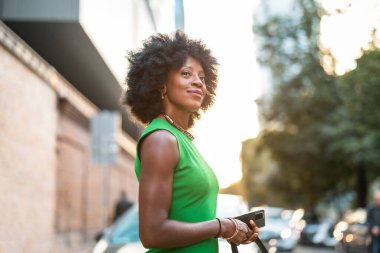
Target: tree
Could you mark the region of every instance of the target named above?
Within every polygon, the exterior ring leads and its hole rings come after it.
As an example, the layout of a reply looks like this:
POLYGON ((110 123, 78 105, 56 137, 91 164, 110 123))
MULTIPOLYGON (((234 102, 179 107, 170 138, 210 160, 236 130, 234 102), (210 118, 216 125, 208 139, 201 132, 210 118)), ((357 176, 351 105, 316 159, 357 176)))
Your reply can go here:
MULTIPOLYGON (((380 105, 379 79, 373 74, 380 71, 380 57, 378 52, 366 53, 358 63, 357 69, 339 78, 325 73, 319 61, 321 52, 318 46, 320 15, 323 13, 314 0, 294 0, 294 11, 291 16, 283 15, 270 16, 253 28, 259 39, 259 62, 271 70, 275 87, 273 93, 259 102, 264 124, 264 129, 253 146, 255 157, 261 159, 260 150, 267 150, 271 159, 277 164, 277 168, 266 181, 276 193, 293 206, 302 204, 311 209, 328 193, 344 193, 356 187, 357 199, 357 206, 365 206, 367 185, 379 169, 379 127, 377 109, 380 105)), ((249 177, 267 165, 253 163, 245 173, 249 177)))
POLYGON ((326 151, 330 157, 334 157, 345 169, 345 174, 351 175, 355 175, 355 181, 346 181, 347 186, 356 187, 357 197, 356 206, 365 207, 367 202, 367 196, 368 184, 379 176, 380 166, 380 92, 380 77, 374 73, 380 73, 380 49, 367 51, 357 62, 357 68, 338 79, 339 94, 343 102, 341 107, 335 113, 330 115, 330 124, 326 125, 323 130, 330 140, 330 143, 326 151))
POLYGON ((267 10, 268 14, 257 15, 255 19, 255 25, 253 28, 258 46, 257 55, 257 59, 261 65, 269 68, 272 76, 274 85, 277 86, 288 81, 301 72, 304 66, 312 63, 319 62, 319 46, 318 48, 320 16, 321 10, 316 1, 310 0, 294 0, 291 9, 291 13, 287 12, 275 15, 270 14, 270 3, 275 3, 275 1, 262 1, 263 10, 267 10))
POLYGON ((279 171, 271 178, 272 184, 277 187, 280 193, 284 193, 284 198, 296 205, 302 204, 311 209, 323 198, 324 194, 330 190, 341 173, 342 167, 331 157, 327 156, 325 151, 329 144, 329 136, 325 134, 321 130, 329 120, 329 114, 339 108, 340 102, 337 92, 334 78, 326 75, 319 63, 304 68, 298 75, 291 80, 278 87, 271 101, 269 109, 263 112, 267 124, 260 137, 261 147, 269 149, 272 157, 278 163, 279 171))
MULTIPOLYGON (((268 179, 268 183, 274 188, 283 199, 294 206, 304 205, 311 210, 331 187, 339 171, 336 167, 335 161, 327 159, 324 152, 328 144, 327 136, 320 131, 321 126, 326 122, 329 113, 337 108, 341 102, 336 90, 335 78, 326 74, 320 64, 318 43, 320 18, 320 9, 316 2, 309 0, 294 1, 294 10, 291 15, 271 16, 253 29, 259 38, 259 62, 270 69, 272 73, 275 87, 273 94, 259 102, 264 122, 264 129, 259 138, 259 149, 268 149, 272 158, 278 165, 277 171, 268 179)), ((254 169, 251 173, 255 173, 254 169)))

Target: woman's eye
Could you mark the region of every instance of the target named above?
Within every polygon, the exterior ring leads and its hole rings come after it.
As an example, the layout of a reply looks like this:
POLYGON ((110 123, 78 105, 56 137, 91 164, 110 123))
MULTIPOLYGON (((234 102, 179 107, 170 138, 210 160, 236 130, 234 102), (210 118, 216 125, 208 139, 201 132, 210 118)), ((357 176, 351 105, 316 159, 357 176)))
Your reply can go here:
POLYGON ((183 76, 188 77, 192 74, 188 71, 183 71, 182 74, 183 76))
POLYGON ((204 83, 205 83, 205 77, 204 76, 200 76, 200 80, 204 83))

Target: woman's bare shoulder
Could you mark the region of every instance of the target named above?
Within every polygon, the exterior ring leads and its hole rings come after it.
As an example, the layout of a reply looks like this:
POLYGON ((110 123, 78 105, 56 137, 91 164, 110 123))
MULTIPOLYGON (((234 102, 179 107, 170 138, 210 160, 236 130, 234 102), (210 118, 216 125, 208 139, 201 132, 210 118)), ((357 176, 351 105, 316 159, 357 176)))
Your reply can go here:
POLYGON ((170 167, 175 166, 178 162, 179 156, 178 145, 176 137, 168 131, 164 130, 156 130, 145 137, 141 144, 140 142, 139 152, 141 159, 145 164, 149 163, 149 164, 153 163, 157 166, 161 165, 165 165, 165 167, 170 167))
POLYGON ((143 140, 140 141, 140 145, 141 145, 143 149, 143 146, 148 146, 152 145, 156 147, 164 147, 177 146, 177 141, 174 135, 168 131, 166 130, 156 130, 145 136, 143 140))

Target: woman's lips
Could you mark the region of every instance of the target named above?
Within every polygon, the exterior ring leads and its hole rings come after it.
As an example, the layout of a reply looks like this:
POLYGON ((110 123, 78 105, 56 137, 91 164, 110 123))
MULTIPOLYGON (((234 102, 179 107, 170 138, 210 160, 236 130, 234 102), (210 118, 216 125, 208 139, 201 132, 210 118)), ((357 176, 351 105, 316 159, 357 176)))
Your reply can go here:
POLYGON ((191 91, 187 91, 190 93, 200 97, 203 97, 203 92, 199 90, 189 90, 191 91))

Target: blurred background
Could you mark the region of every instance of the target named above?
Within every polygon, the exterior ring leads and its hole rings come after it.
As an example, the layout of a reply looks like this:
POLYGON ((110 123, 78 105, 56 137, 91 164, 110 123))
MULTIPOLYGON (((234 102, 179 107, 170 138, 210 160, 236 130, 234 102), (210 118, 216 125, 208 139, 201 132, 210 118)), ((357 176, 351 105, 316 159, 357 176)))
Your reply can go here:
MULTIPOLYGON (((136 141, 143 128, 133 122, 119 102, 128 66, 126 53, 141 46, 145 39, 156 33, 169 33, 181 28, 192 38, 204 41, 219 61, 219 84, 215 104, 194 127, 195 143, 216 172, 221 186, 218 214, 223 217, 259 209, 266 210, 267 224, 260 235, 271 253, 283 251, 304 252, 367 252, 369 239, 366 222, 366 209, 372 202, 372 195, 380 186, 380 0, 239 0, 235 1, 191 0, 0 0, 0 252, 29 253, 60 252, 127 253, 145 252, 138 238, 137 207, 138 185, 134 172, 134 162, 136 141)), ((220 241, 220 252, 229 252, 229 246, 220 241)), ((256 247, 243 247, 240 252, 257 252, 256 247)))

